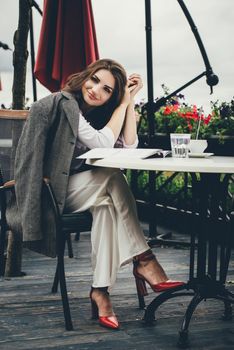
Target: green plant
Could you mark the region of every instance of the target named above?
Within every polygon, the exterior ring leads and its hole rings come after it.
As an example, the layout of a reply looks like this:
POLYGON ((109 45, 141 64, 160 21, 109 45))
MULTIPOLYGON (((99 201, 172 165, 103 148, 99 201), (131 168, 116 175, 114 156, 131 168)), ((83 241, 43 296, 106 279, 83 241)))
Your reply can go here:
MULTIPOLYGON (((190 105, 184 102, 184 95, 179 94, 167 101, 166 105, 162 107, 157 111, 155 113, 155 132, 168 135, 171 133, 190 133, 192 138, 206 139, 216 137, 220 144, 224 144, 226 139, 230 139, 230 136, 234 137, 234 96, 230 102, 219 102, 219 99, 215 102, 211 102, 211 111, 207 116, 203 112, 203 107, 198 108, 196 105, 190 105)), ((148 129, 149 131, 147 114, 143 107, 145 102, 142 102, 135 106, 141 118, 140 117, 139 135, 148 134, 148 129)), ((164 91, 164 95, 167 96, 169 92, 168 88, 164 85, 161 85, 164 91)))
MULTIPOLYGON (((192 197, 192 179, 191 174, 187 173, 177 173, 176 175, 172 172, 162 172, 157 176, 155 180, 155 184, 157 204, 164 206, 166 206, 188 210, 193 210, 192 197)), ((149 171, 140 171, 138 174, 136 187, 132 188, 135 197, 141 201, 149 202, 149 171)), ((233 179, 230 177, 229 181, 228 190, 229 196, 227 196, 226 201, 225 207, 228 213, 232 210, 233 205, 234 185, 233 179)), ((127 170, 126 175, 130 185, 131 184, 132 170, 127 170)), ((226 175, 222 175, 222 182, 224 177, 226 175)), ((201 179, 198 177, 199 181, 201 179)))
POLYGON ((234 136, 234 98, 229 102, 221 102, 217 101, 215 102, 211 102, 211 114, 207 117, 209 117, 209 122, 206 128, 204 135, 206 137, 210 137, 211 135, 215 135, 219 136, 219 141, 220 139, 221 143, 225 136, 234 136))
MULTIPOLYGON (((162 172, 156 176, 155 183, 155 189, 157 189, 157 203, 164 205, 169 205, 177 207, 177 206, 181 207, 186 206, 186 207, 191 206, 191 195, 190 190, 186 190, 186 183, 184 174, 178 173, 175 177, 172 172, 162 172), (185 198, 185 191, 186 193, 186 201, 185 198)), ((136 187, 132 188, 134 195, 140 200, 148 202, 150 189, 149 188, 149 171, 142 171, 138 173, 136 187)), ((126 173, 127 178, 129 183, 132 184, 131 179, 133 171, 129 170, 126 173)), ((191 187, 191 178, 192 177, 188 176, 187 184, 191 187)))
MULTIPOLYGON (((206 117, 201 106, 199 109, 196 105, 189 105, 184 102, 184 95, 178 94, 170 99, 165 106, 161 107, 158 111, 155 112, 155 129, 157 133, 164 133, 168 134, 173 133, 190 133, 192 138, 195 138, 199 127, 199 138, 203 138, 207 126, 210 120, 210 115, 206 117)), ((144 115, 141 124, 140 132, 146 132, 148 128, 147 118, 144 115)), ((164 96, 168 95, 169 91, 165 85, 161 85, 164 91, 164 96)), ((141 105, 138 105, 138 112, 141 106, 141 105)))

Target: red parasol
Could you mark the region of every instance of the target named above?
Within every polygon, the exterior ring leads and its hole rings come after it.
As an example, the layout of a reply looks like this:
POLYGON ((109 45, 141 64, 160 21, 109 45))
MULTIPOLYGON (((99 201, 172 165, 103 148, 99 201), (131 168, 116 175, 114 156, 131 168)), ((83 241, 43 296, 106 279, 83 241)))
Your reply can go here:
POLYGON ((44 7, 42 25, 40 35, 39 45, 34 72, 37 79, 52 92, 57 91, 65 84, 67 78, 70 74, 78 72, 84 69, 89 64, 99 58, 95 29, 91 0, 57 0, 59 1, 44 0, 44 7))

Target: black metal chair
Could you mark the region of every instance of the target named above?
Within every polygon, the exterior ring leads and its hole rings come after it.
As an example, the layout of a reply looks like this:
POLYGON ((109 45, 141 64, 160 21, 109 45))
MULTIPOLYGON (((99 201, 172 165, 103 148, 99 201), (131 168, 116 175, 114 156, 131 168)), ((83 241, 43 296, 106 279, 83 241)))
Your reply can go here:
MULTIPOLYGON (((57 292, 59 283, 63 307, 66 330, 71 330, 73 329, 66 284, 64 265, 64 254, 66 241, 68 241, 68 248, 70 241, 70 234, 77 231, 90 231, 92 223, 92 216, 90 212, 86 211, 87 212, 78 213, 60 214, 57 202, 51 185, 49 179, 44 179, 43 183, 48 193, 55 217, 56 231, 56 240, 57 262, 56 271, 52 288, 53 293, 57 292)), ((0 167, 0 211, 1 209, 0 226, 1 229, 0 234, 0 276, 4 276, 5 266, 5 257, 4 252, 5 248, 6 234, 9 229, 6 218, 7 196, 7 191, 14 191, 14 180, 4 183, 2 173, 0 167)))

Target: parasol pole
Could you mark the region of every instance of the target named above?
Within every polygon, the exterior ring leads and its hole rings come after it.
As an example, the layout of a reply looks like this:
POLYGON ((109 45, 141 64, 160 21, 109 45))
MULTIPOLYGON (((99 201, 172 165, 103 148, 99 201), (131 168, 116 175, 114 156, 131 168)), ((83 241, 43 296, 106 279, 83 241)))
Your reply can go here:
POLYGON ((33 15, 32 7, 35 7, 38 12, 42 17, 43 13, 36 1, 32 0, 31 0, 30 17, 30 44, 31 62, 31 70, 32 78, 33 96, 33 100, 36 101, 37 101, 37 90, 36 79, 34 73, 35 59, 35 55, 34 36, 33 15))
POLYGON ((147 115, 149 126, 148 131, 149 143, 149 147, 151 144, 152 138, 154 135, 155 128, 154 121, 154 112, 153 108, 154 102, 153 79, 153 65, 152 44, 152 35, 151 14, 151 0, 145 0, 145 20, 146 42, 146 47, 147 69, 147 87, 148 101, 146 111, 147 109, 147 115))
MULTIPOLYGON (((153 79, 153 65, 152 42, 152 36, 151 13, 151 0, 145 0, 145 20, 146 42, 146 47, 147 69, 147 81, 148 101, 146 109, 148 121, 148 140, 147 147, 154 147, 153 143, 154 139, 155 128, 154 115, 154 102, 153 79)), ((149 171, 149 206, 150 218, 154 218, 155 218, 156 198, 156 190, 155 186, 156 174, 154 171, 149 171)), ((154 219, 149 221, 149 238, 153 239, 153 237, 157 236, 157 221, 154 219)))
POLYGON ((33 18, 32 7, 30 10, 30 42, 31 60, 31 68, 32 78, 33 96, 33 100, 34 102, 37 101, 37 90, 36 81, 34 73, 35 60, 35 56, 34 39, 34 33, 33 22, 33 18))

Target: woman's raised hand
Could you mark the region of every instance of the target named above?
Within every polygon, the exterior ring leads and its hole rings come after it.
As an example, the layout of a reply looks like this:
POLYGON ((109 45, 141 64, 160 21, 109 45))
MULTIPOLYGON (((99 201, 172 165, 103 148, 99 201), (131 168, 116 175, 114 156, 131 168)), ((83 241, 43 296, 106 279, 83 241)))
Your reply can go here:
POLYGON ((134 73, 130 75, 128 79, 128 87, 130 91, 130 98, 133 99, 137 93, 143 86, 142 80, 140 75, 136 73, 134 73))
POLYGON ((142 80, 140 75, 135 73, 131 75, 130 75, 128 79, 127 84, 125 88, 125 93, 123 98, 121 102, 123 104, 128 104, 133 101, 134 98, 137 93, 143 86, 142 80))

